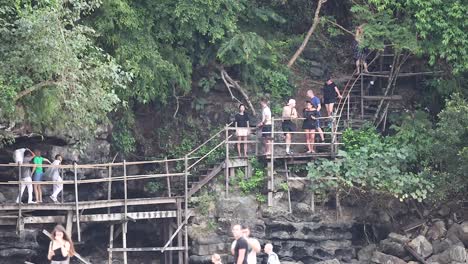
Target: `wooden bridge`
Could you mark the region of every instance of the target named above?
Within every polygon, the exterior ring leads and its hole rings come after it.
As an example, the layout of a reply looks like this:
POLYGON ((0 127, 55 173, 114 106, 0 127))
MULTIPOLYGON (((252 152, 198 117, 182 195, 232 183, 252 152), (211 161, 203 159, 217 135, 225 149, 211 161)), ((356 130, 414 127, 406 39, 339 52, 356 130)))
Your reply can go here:
MULTIPOLYGON (((17 232, 22 232, 25 225, 56 223, 64 223, 70 235, 74 226, 78 241, 81 241, 81 222, 109 222, 109 263, 112 263, 113 252, 121 252, 125 264, 127 263, 127 252, 136 251, 155 251, 164 252, 165 263, 188 263, 189 246, 187 224, 193 212, 189 207, 190 198, 194 196, 213 179, 224 172, 225 182, 225 197, 230 193, 230 178, 234 176, 236 169, 244 169, 248 178, 251 171, 249 159, 232 155, 232 149, 239 143, 248 144, 250 149, 249 158, 257 157, 266 163, 268 170, 268 205, 274 207, 275 179, 282 171, 287 182, 297 180, 306 181, 304 178, 291 177, 289 168, 290 164, 305 164, 316 158, 335 158, 338 154, 342 131, 347 127, 352 127, 357 115, 361 121, 365 118, 366 100, 398 100, 399 96, 385 94, 376 99, 365 93, 365 84, 369 77, 383 74, 354 74, 343 89, 343 98, 338 102, 334 117, 321 118, 330 123, 330 128, 324 131, 326 142, 313 143, 317 149, 316 153, 305 153, 300 151, 296 154, 290 155, 286 154, 283 148, 284 142, 280 135, 284 133, 278 129, 282 119, 273 119, 271 143, 272 154, 267 156, 261 154, 261 135, 254 127, 248 141, 238 141, 234 137, 235 126, 228 124, 203 143, 188 153, 183 158, 130 162, 125 161, 117 163, 60 165, 64 185, 68 186, 67 192, 71 190, 72 200, 64 200, 62 191, 61 203, 22 204, 10 203, 0 204, 0 225, 16 225, 17 232), (165 244, 147 248, 133 248, 127 246, 127 223, 145 219, 166 219, 165 244), (134 181, 147 181, 161 178, 166 184, 166 190, 153 197, 138 196, 133 193, 129 196, 128 183, 134 181), (91 200, 79 195, 81 189, 91 185, 107 190, 107 198, 98 200, 91 200), (155 169, 159 173, 135 174, 129 173, 129 166, 145 166, 155 169), (85 171, 99 171, 104 177, 93 179, 81 179, 77 176, 85 171), (114 241, 121 233, 122 239, 122 248, 114 248, 114 241), (209 160, 220 153, 224 153, 224 157, 213 162, 209 160), (119 192, 113 193, 112 188, 119 188, 119 192), (39 216, 34 212, 42 212, 39 216)), ((304 132, 293 132, 293 147, 305 146, 304 132)), ((0 185, 8 185, 18 188, 23 183, 20 179, 16 181, 0 182, 0 185)), ((26 165, 20 166, 13 164, 0 164, 0 167, 17 167, 19 176, 26 165)), ((47 181, 40 184, 50 185, 56 182, 47 181)), ((380 58, 380 70, 382 71, 384 63, 380 58)), ((381 57, 376 56, 369 66, 381 57)), ((315 202, 313 198, 311 202, 312 210, 315 202)), ((385 112, 382 118, 387 118, 385 112)))

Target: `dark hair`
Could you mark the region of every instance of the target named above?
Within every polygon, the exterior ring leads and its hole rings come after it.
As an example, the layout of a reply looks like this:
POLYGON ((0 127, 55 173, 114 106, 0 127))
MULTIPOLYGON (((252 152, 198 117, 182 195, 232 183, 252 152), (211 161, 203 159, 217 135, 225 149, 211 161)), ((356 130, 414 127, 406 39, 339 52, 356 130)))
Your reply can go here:
POLYGON ((62 232, 63 234, 63 238, 64 240, 69 242, 70 243, 69 256, 73 256, 76 253, 74 247, 72 239, 69 236, 65 229, 62 225, 57 225, 54 229, 51 234, 51 238, 52 240, 55 238, 56 232, 62 232))
POLYGON ((56 157, 55 158, 56 160, 60 157, 63 157, 59 154, 58 154, 54 156, 56 157))
POLYGON ((42 150, 36 149, 34 150, 34 154, 38 154, 39 153, 40 155, 41 151, 42 150))
POLYGON ((310 100, 306 100, 305 103, 307 104, 311 104, 312 106, 312 102, 310 100))
POLYGON ((268 103, 268 99, 267 98, 263 98, 259 101, 266 104, 268 103))
POLYGON ((240 109, 243 105, 244 107, 245 108, 246 108, 244 104, 240 103, 242 104, 239 104, 238 109, 240 109))
POLYGON ((246 224, 242 224, 241 227, 243 230, 248 229, 249 229, 249 226, 246 224))

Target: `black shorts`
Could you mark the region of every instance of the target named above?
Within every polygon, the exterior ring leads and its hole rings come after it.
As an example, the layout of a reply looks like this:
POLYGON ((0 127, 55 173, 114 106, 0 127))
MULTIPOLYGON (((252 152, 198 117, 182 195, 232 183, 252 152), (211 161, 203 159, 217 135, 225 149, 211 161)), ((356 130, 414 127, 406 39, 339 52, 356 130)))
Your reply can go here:
POLYGON ((264 125, 262 128, 262 137, 271 137, 272 126, 270 125, 264 125))
POLYGON ((336 103, 336 98, 324 98, 324 104, 329 104, 336 103))
POLYGON ((294 132, 298 129, 296 129, 296 125, 290 120, 286 120, 282 122, 282 130, 286 135, 289 132, 294 132))
POLYGON ((317 127, 317 121, 313 120, 305 120, 302 127, 304 129, 309 129, 307 130, 316 129, 317 127))

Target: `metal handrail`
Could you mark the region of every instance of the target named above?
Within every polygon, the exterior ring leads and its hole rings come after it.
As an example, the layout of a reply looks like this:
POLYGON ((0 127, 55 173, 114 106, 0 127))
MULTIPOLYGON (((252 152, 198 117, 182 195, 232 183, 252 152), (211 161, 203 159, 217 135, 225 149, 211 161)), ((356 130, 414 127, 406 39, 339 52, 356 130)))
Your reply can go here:
MULTIPOLYGON (((212 140, 221 133, 225 131, 225 128, 222 128, 221 130, 216 133, 203 143, 185 155, 188 157, 189 156, 198 150, 202 147, 209 143, 212 140)), ((228 126, 229 126, 233 124, 233 122, 232 122, 227 125, 228 126)), ((189 157, 188 159, 190 159, 189 157)))

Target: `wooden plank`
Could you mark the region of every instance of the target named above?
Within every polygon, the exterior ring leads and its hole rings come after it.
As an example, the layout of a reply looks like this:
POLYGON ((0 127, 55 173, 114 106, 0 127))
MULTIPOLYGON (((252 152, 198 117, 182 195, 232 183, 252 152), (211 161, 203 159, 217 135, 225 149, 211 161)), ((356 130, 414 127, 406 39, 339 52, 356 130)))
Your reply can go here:
MULTIPOLYGON (((124 199, 114 199, 109 201, 108 200, 86 201, 80 201, 79 206, 79 210, 89 209, 93 209, 124 206, 124 199)), ((23 210, 29 210, 33 211, 42 210, 75 210, 75 203, 69 203, 57 204, 50 203, 36 204, 23 204, 22 207, 23 210)), ((176 203, 177 197, 173 197, 169 198, 143 198, 127 199, 127 206, 143 205, 166 204, 171 204, 176 203)), ((5 210, 18 210, 19 205, 15 203, 10 204, 0 204, 0 211, 5 210)))
MULTIPOLYGON (((176 211, 152 211, 148 212, 132 212, 128 213, 128 217, 135 220, 151 219, 170 218, 174 218, 177 216, 176 211)), ((80 215, 80 222, 100 222, 119 221, 123 221, 125 220, 121 213, 116 213, 112 214, 100 214, 84 215, 80 215)), ((23 217, 24 224, 35 224, 58 223, 65 223, 67 220, 67 216, 32 216, 28 217, 23 217)), ((9 218, 5 219, 0 219, 0 225, 14 225, 16 222, 16 218, 9 218)), ((70 221, 76 222, 76 216, 73 216, 70 221)))
MULTIPOLYGON (((78 252, 75 252, 74 258, 75 257, 81 261, 82 262, 86 264, 90 264, 92 263, 82 257, 78 252)), ((52 240, 51 232, 50 234, 47 230, 43 230, 42 233, 49 237, 49 239, 50 239, 52 240)))
MULTIPOLYGON (((75 196, 75 205, 76 215, 79 216, 79 201, 78 192, 77 177, 77 173, 76 162, 74 162, 74 178, 75 196)), ((78 241, 81 242, 81 230, 79 221, 79 217, 77 217, 77 224, 76 222, 77 231, 78 241)))
POLYGON ((389 96, 362 96, 363 99, 370 100, 377 100, 375 101, 384 100, 401 100, 403 99, 401 95, 393 95, 389 96))
MULTIPOLYGON (((145 252, 158 251, 163 252, 163 247, 144 247, 140 248, 108 248, 108 251, 117 252, 145 252)), ((185 247, 169 247, 165 248, 165 251, 181 251, 185 250, 185 247)))
POLYGON ((428 262, 426 262, 424 258, 420 255, 412 248, 407 244, 404 244, 404 248, 414 257, 421 263, 424 264, 428 264, 428 262))

